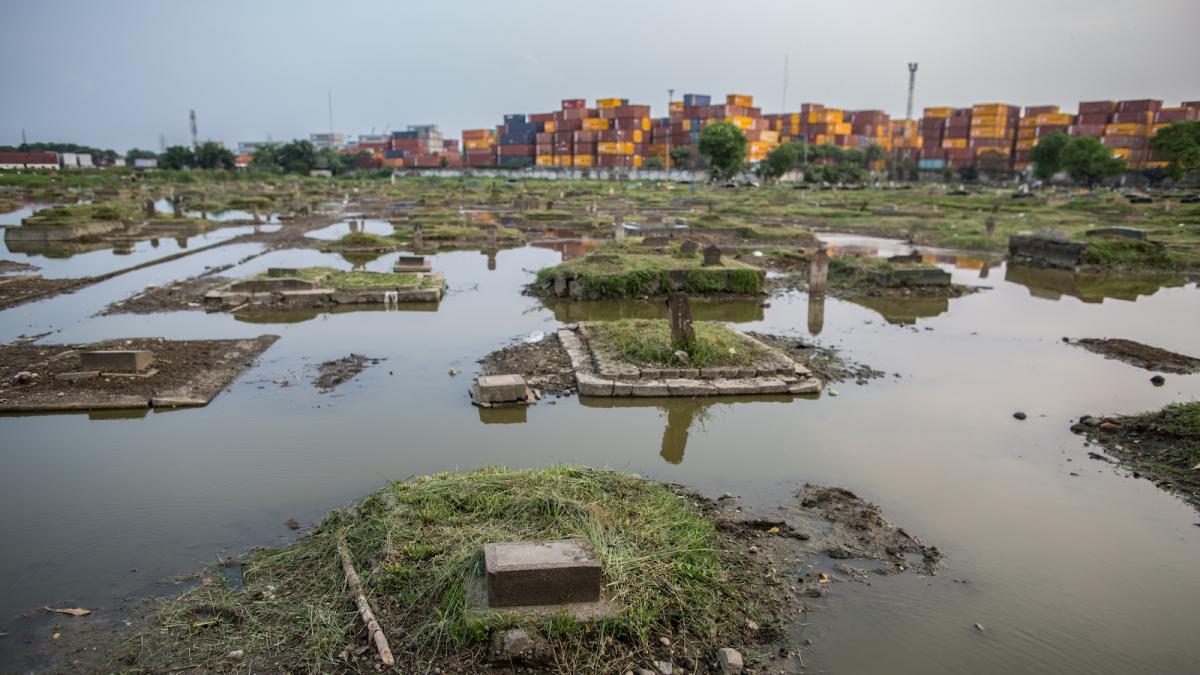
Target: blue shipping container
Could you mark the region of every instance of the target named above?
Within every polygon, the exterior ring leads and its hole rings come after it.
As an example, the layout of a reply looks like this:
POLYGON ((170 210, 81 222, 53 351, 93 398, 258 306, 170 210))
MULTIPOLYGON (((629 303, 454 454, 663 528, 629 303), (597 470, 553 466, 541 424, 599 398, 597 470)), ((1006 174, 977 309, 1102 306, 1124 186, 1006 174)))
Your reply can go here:
POLYGON ((683 95, 683 101, 685 106, 707 106, 711 105, 711 95, 688 94, 683 95))
POLYGON ((503 117, 505 125, 516 124, 522 124, 526 122, 526 114, 507 114, 503 117))
POLYGON ((941 159, 920 159, 918 162, 918 169, 923 170, 939 170, 945 167, 945 160, 941 159))
POLYGON ((414 131, 393 131, 392 134, 392 138, 397 139, 414 140, 419 139, 418 132, 414 131))

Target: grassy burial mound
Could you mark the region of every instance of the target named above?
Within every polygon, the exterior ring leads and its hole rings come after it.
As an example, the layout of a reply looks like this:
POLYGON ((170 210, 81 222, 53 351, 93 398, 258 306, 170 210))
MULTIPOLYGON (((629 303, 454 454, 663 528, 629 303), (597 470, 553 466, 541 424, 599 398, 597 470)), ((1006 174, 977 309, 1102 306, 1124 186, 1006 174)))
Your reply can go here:
POLYGON ((696 295, 749 295, 761 293, 764 283, 764 273, 754 266, 724 257, 713 264, 706 265, 702 251, 684 252, 678 244, 655 247, 627 241, 609 243, 584 256, 539 271, 534 289, 546 295, 576 299, 626 298, 656 296, 675 291, 696 295))
POLYGON ((634 319, 588 323, 591 347, 617 360, 643 367, 665 368, 674 367, 733 367, 752 366, 766 354, 763 346, 721 323, 711 322, 694 322, 696 338, 684 359, 672 342, 670 329, 666 321, 644 320, 634 319))
POLYGON ((356 608, 339 547, 343 547, 395 664, 395 672, 479 672, 490 658, 488 639, 492 630, 523 627, 534 643, 524 660, 556 672, 589 673, 623 672, 653 662, 669 650, 659 640, 668 636, 676 666, 714 662, 718 647, 744 648, 779 637, 785 602, 769 602, 759 581, 768 572, 760 557, 730 553, 733 544, 693 495, 653 481, 609 471, 561 466, 529 471, 488 468, 466 473, 440 474, 394 484, 352 506, 332 513, 313 531, 288 548, 254 550, 243 559, 244 584, 236 589, 215 579, 163 604, 154 623, 128 643, 134 668, 163 672, 170 669, 331 672, 376 670, 380 659, 356 608), (601 563, 603 588, 615 607, 611 617, 583 624, 564 614, 539 617, 492 609, 484 613, 467 612, 467 580, 482 573, 484 543, 582 538, 593 547, 601 563))
POLYGON ((235 311, 245 307, 286 306, 296 308, 356 304, 374 304, 395 305, 412 302, 440 302, 445 286, 444 276, 438 272, 390 272, 346 271, 326 267, 272 268, 265 272, 234 281, 204 294, 204 305, 206 309, 218 311, 235 311))

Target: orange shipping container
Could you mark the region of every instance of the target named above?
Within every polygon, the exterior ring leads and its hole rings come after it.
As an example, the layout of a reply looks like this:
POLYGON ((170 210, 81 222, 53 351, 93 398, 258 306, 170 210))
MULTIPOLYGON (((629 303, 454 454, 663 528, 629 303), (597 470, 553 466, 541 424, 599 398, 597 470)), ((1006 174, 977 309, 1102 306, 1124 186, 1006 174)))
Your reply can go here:
POLYGON ((922 116, 930 118, 949 118, 953 113, 953 108, 949 107, 926 107, 922 116))
POLYGON ((603 118, 589 118, 582 120, 583 128, 587 130, 605 130, 609 129, 609 119, 603 118))
POLYGON ((753 97, 748 95, 733 94, 729 94, 726 99, 727 105, 731 105, 747 107, 753 107, 753 97))
POLYGON ((573 166, 583 168, 592 167, 594 164, 594 157, 591 155, 573 155, 573 166))

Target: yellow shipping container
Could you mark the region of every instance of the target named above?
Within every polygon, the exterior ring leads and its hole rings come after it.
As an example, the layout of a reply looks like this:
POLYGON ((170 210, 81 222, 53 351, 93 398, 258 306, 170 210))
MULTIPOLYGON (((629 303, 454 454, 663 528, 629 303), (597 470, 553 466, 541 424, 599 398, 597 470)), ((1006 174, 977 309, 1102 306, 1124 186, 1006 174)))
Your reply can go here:
POLYGON ((726 100, 727 104, 731 105, 747 107, 753 107, 753 97, 748 95, 732 94, 728 94, 726 100))
POLYGON ((682 127, 684 131, 690 131, 692 124, 692 119, 684 119, 682 122, 682 127))
POLYGON ((1018 129, 1017 136, 1020 139, 1033 138, 1037 137, 1037 128, 1033 126, 1023 127, 1018 129))
POLYGON ((607 98, 605 99, 597 99, 597 107, 602 108, 612 108, 622 106, 622 99, 618 98, 607 98))
POLYGON ((928 107, 924 109, 923 116, 929 118, 949 118, 953 113, 954 109, 950 107, 928 107))
POLYGON ((609 130, 609 119, 605 118, 586 118, 582 120, 583 129, 588 130, 609 130))
POLYGON ((633 155, 635 144, 631 142, 601 142, 597 144, 597 153, 604 155, 633 155))
POLYGON ((779 143, 779 133, 776 131, 763 131, 760 137, 763 142, 772 143, 779 143))
POLYGON ((1012 135, 1009 129, 988 127, 978 128, 973 127, 968 131, 971 138, 999 139, 1006 138, 1010 138, 1012 135))
POLYGON ((639 155, 635 155, 632 159, 632 164, 633 168, 641 168, 643 161, 643 157, 639 155))
POLYGON ((562 167, 569 167, 573 165, 573 155, 557 155, 556 158, 556 165, 562 167))
POLYGON ((1035 138, 1025 138, 1017 140, 1015 146, 1017 150, 1029 150, 1036 146, 1039 139, 1035 138))
POLYGON ((830 125, 829 133, 836 135, 848 135, 852 133, 852 126, 850 123, 842 122, 830 125))
POLYGON ((652 128, 652 121, 650 117, 646 117, 642 119, 642 131, 650 131, 652 128))
POLYGON ((683 112, 684 108, 684 101, 672 101, 669 105, 669 111, 673 113, 679 113, 683 112))
POLYGON ((942 149, 957 149, 966 148, 968 143, 968 139, 957 139, 949 138, 947 139, 943 139, 942 144, 942 149))
POLYGON ((970 125, 972 128, 979 127, 1007 127, 1009 124, 1008 118, 1004 116, 988 115, 978 115, 972 114, 970 125))
POLYGON ((1130 148, 1113 148, 1112 151, 1113 156, 1118 157, 1122 159, 1128 159, 1130 152, 1130 148))
POLYGON ((635 143, 639 143, 643 142, 643 131, 639 130, 634 130, 632 133, 632 141, 635 143))
POLYGON ((750 130, 753 126, 753 120, 748 117, 737 116, 733 117, 726 117, 723 121, 732 124, 738 128, 744 130, 750 130))
POLYGON ((573 155, 573 165, 576 167, 592 167, 594 164, 594 157, 591 155, 573 155))
POLYGON ((494 146, 495 142, 494 139, 467 139, 465 142, 466 149, 471 150, 484 150, 489 149, 494 146))
POLYGON ((1147 135, 1147 126, 1142 124, 1130 123, 1123 123, 1119 124, 1111 124, 1105 126, 1105 136, 1142 136, 1147 135))
POLYGON ((555 120, 551 120, 544 123, 544 132, 549 133, 554 133, 557 129, 557 123, 555 120))
POLYGON ((1036 116, 1036 126, 1069 126, 1075 121, 1072 115, 1063 113, 1056 113, 1054 114, 1044 114, 1036 116))
POLYGON ((539 166, 556 166, 556 157, 552 155, 536 155, 536 164, 539 166))
POLYGON ((1007 105, 995 103, 997 104, 977 104, 972 106, 972 118, 976 115, 1006 115, 1011 107, 1007 105))
POLYGON ((979 148, 975 148, 975 153, 976 157, 986 154, 991 153, 1007 156, 1011 153, 1009 147, 981 147, 979 148))

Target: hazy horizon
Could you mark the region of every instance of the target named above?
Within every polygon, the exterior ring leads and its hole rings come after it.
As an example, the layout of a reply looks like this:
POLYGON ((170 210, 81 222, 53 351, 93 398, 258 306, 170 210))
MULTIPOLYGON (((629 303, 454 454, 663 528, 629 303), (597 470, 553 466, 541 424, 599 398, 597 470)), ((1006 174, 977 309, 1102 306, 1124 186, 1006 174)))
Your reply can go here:
POLYGON ((549 112, 564 98, 622 97, 651 106, 656 117, 665 114, 667 93, 751 94, 764 112, 781 112, 787 57, 787 112, 808 101, 849 109, 881 109, 903 118, 907 93, 907 61, 919 61, 914 116, 925 106, 999 102, 1021 105, 1057 104, 1072 113, 1080 100, 1162 98, 1169 105, 1200 98, 1192 34, 1200 21, 1200 4, 1183 0, 1012 2, 981 7, 942 0, 911 5, 863 0, 853 8, 749 1, 735 5, 707 1, 640 3, 619 0, 582 6, 536 0, 503 4, 448 0, 437 5, 366 2, 340 3, 334 8, 311 2, 105 2, 8 0, 0 9, 8 34, 0 47, 7 104, 0 109, 0 144, 46 141, 72 142, 125 151, 134 146, 158 151, 160 133, 169 145, 189 143, 188 111, 196 109, 200 138, 226 142, 300 138, 329 129, 327 94, 333 93, 333 130, 353 135, 423 123, 438 123, 450 138, 464 128, 495 126, 504 113, 549 112))

